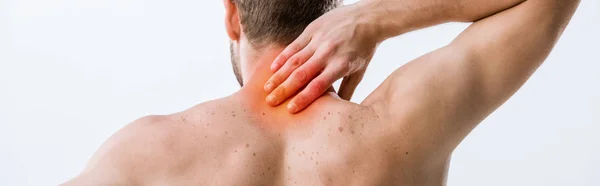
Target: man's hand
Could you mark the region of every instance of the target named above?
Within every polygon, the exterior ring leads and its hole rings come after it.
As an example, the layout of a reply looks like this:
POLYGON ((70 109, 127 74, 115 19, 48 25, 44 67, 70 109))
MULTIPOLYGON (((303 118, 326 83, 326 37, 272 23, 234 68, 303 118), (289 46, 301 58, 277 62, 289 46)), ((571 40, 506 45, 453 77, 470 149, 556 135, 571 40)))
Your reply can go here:
POLYGON ((269 94, 266 99, 267 103, 272 106, 277 106, 301 90, 286 107, 290 113, 296 113, 302 110, 319 97, 338 79, 344 78, 338 94, 341 98, 349 100, 357 86, 360 82, 379 42, 376 27, 372 26, 365 8, 358 4, 356 4, 334 9, 311 23, 299 37, 287 47, 283 51, 275 60, 270 69, 276 73, 266 83, 264 89, 269 94))

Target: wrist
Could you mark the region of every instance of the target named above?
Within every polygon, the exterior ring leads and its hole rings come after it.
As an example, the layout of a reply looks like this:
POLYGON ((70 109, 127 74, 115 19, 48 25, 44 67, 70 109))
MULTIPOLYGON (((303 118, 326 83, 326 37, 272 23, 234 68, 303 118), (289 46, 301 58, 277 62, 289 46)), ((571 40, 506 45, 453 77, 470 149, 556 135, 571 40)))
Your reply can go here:
POLYGON ((401 1, 395 1, 391 3, 387 0, 362 0, 355 4, 362 20, 369 28, 370 37, 378 43, 382 42, 387 39, 403 34, 410 31, 410 25, 407 18, 406 7, 398 4, 401 1))
POLYGON ((399 0, 362 0, 355 4, 363 13, 366 18, 371 24, 371 26, 376 34, 376 37, 380 42, 386 39, 394 37, 412 31, 439 24, 453 20, 457 9, 452 3, 444 2, 443 3, 427 1, 399 0))
POLYGON ((380 43, 389 38, 400 34, 393 34, 399 32, 397 27, 392 26, 385 18, 387 15, 386 10, 382 8, 382 1, 376 0, 362 0, 352 5, 356 11, 355 18, 356 22, 358 28, 365 34, 368 39, 377 43, 380 43))

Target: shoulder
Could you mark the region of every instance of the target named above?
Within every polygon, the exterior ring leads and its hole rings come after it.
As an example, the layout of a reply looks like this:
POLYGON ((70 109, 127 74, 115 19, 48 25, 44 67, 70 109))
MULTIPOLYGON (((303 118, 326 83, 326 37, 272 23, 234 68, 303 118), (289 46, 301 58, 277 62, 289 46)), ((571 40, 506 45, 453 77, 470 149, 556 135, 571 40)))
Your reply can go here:
POLYGON ((108 138, 93 157, 88 166, 95 166, 94 163, 108 160, 115 162, 115 166, 126 167, 135 164, 135 159, 139 159, 148 156, 151 152, 156 145, 157 142, 164 140, 169 132, 168 127, 172 122, 170 116, 163 116, 153 115, 151 116, 144 116, 128 124, 108 138), (137 158, 132 158, 132 156, 124 156, 124 154, 129 154, 134 156, 137 158))
POLYGON ((188 109, 177 113, 166 115, 150 115, 141 117, 131 122, 116 132, 105 141, 88 162, 85 169, 80 177, 101 177, 105 180, 110 180, 116 183, 128 183, 122 185, 133 185, 148 181, 142 177, 155 177, 161 175, 161 171, 172 169, 172 166, 177 163, 172 157, 175 155, 188 154, 196 154, 188 152, 209 144, 208 140, 203 138, 210 132, 204 123, 211 120, 211 112, 216 112, 223 101, 215 100, 196 105, 188 109))
POLYGON ((196 132, 191 129, 190 125, 185 123, 184 119, 180 118, 181 113, 169 115, 154 115, 142 117, 130 123, 118 131, 105 141, 89 162, 82 176, 91 173, 96 176, 99 175, 114 174, 113 177, 122 182, 134 185, 152 182, 156 179, 161 180, 160 176, 164 176, 168 170, 172 170, 176 160, 170 157, 177 156, 181 157, 182 154, 193 154, 188 152, 196 141, 192 140, 191 134, 196 132))
MULTIPOLYGON (((203 137, 211 133, 212 126, 220 123, 219 117, 215 117, 223 110, 223 103, 228 100, 220 99, 198 104, 180 112, 167 115, 150 115, 139 118, 128 124, 118 131, 105 142, 104 148, 119 153, 122 151, 126 151, 135 158, 128 160, 127 164, 135 166, 139 163, 143 164, 142 158, 152 159, 154 161, 160 158, 168 158, 169 154, 185 153, 193 147, 208 143, 203 137)), ((169 162, 162 160, 158 162, 169 162)))
POLYGON ((138 183, 135 178, 139 173, 135 171, 137 167, 150 158, 152 152, 157 152, 153 148, 153 144, 157 138, 150 138, 150 136, 157 136, 162 139, 164 135, 159 133, 161 125, 168 125, 169 120, 167 116, 145 116, 130 123, 115 133, 105 141, 88 162, 84 170, 79 176, 64 185, 79 185, 83 183, 93 183, 96 185, 129 185, 138 183))
POLYGON ((145 116, 135 120, 124 127, 118 131, 109 138, 106 143, 110 144, 114 143, 120 146, 134 145, 141 145, 138 143, 148 143, 152 140, 161 139, 170 132, 169 128, 173 125, 174 122, 173 115, 151 115, 149 116, 145 116))
POLYGON ((149 116, 144 116, 135 120, 127 125, 119 131, 116 133, 127 133, 135 131, 139 136, 141 134, 138 132, 150 132, 153 130, 159 129, 163 129, 167 127, 172 124, 173 124, 173 120, 174 116, 172 115, 147 115, 149 116))

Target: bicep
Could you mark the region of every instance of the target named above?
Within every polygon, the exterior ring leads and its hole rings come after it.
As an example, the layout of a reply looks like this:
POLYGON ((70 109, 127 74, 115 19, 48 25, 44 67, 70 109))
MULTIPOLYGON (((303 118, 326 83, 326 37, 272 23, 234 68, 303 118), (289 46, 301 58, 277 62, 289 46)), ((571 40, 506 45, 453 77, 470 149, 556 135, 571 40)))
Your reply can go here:
MULTIPOLYGON (((376 107, 382 117, 386 118, 396 126, 395 130, 399 130, 403 133, 408 135, 403 138, 421 146, 420 148, 429 148, 434 151, 444 147, 451 147, 460 142, 465 135, 491 111, 491 106, 482 102, 482 97, 478 94, 481 87, 481 82, 479 78, 478 67, 471 64, 471 58, 454 46, 447 46, 427 54, 408 63, 395 71, 362 104, 376 107)), ((453 147, 446 150, 451 151, 453 147)))

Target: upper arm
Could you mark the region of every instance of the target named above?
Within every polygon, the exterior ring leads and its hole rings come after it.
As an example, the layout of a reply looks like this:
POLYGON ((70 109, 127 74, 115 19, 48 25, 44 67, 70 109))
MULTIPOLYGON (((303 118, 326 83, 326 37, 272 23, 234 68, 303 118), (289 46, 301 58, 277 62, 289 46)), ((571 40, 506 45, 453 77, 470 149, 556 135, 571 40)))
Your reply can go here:
POLYGON ((474 23, 449 45, 419 58, 398 69, 364 102, 381 108, 382 114, 411 134, 412 140, 425 144, 434 144, 431 148, 448 147, 444 149, 451 151, 482 120, 511 96, 529 77, 547 56, 569 20, 577 5, 577 1, 541 0, 529 0, 514 7, 474 23))
POLYGON ((412 61, 393 72, 365 101, 362 105, 371 105, 388 122, 394 124, 394 130, 406 135, 402 137, 404 141, 409 141, 423 150, 441 150, 443 146, 449 152, 453 149, 452 145, 441 145, 445 144, 457 144, 463 138, 459 136, 465 136, 475 124, 482 120, 491 110, 489 105, 483 105, 482 98, 479 91, 482 85, 478 72, 471 63, 474 60, 454 46, 447 46, 431 52, 412 61))

